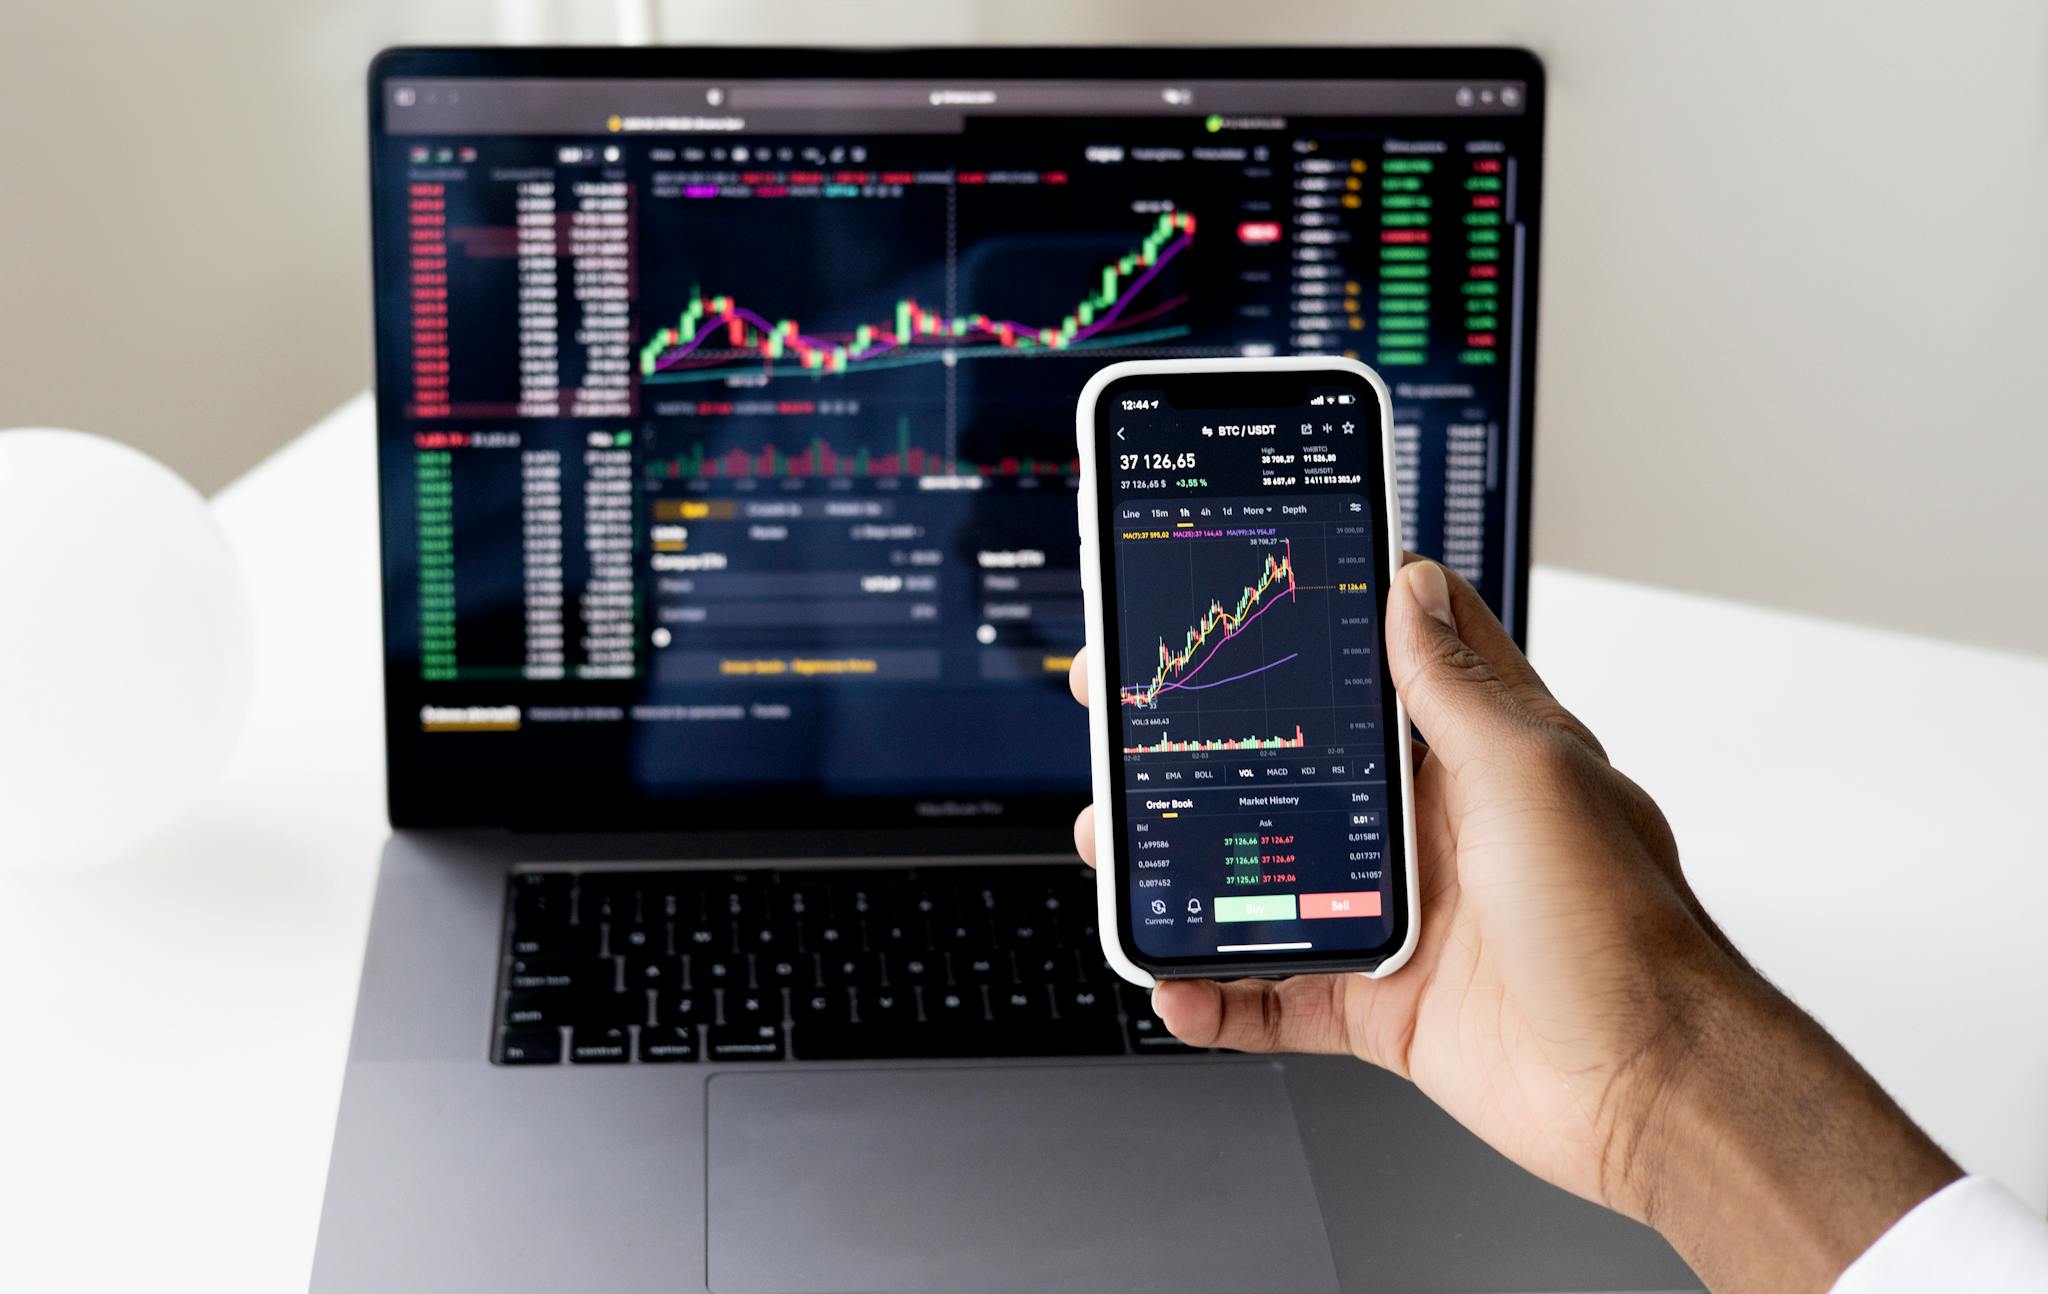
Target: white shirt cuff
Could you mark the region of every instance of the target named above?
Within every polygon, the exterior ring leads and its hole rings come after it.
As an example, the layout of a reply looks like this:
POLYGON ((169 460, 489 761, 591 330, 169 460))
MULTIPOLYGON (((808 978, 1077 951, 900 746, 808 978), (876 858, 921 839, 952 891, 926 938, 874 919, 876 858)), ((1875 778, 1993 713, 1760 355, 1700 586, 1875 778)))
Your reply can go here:
POLYGON ((1932 1290, 1967 1290, 1977 1294, 2035 1294, 2048 1289, 2048 1223, 1994 1179, 1971 1176, 1952 1183, 1911 1209, 1845 1270, 1832 1288, 1832 1294, 1920 1294, 1932 1290))

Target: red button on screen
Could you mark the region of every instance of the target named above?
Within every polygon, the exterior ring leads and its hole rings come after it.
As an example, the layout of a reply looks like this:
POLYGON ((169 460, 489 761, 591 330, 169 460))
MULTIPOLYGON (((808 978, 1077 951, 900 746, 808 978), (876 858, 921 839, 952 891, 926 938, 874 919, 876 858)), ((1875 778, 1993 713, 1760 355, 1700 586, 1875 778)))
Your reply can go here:
POLYGON ((1246 221, 1238 225, 1238 232, 1241 242, 1250 245, 1261 245, 1275 243, 1281 238, 1282 232, 1280 223, 1269 221, 1246 221))
POLYGON ((1299 896, 1299 918, 1306 919, 1379 917, 1382 910, 1382 896, 1378 891, 1341 893, 1307 894, 1299 896))

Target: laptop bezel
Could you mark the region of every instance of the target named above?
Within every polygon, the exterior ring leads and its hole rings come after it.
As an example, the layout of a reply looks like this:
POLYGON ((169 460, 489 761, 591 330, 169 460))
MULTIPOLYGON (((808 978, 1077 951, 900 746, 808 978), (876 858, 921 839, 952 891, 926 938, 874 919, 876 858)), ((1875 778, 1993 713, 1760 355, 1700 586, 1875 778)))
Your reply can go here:
MULTIPOLYGON (((846 49, 712 46, 689 48, 527 47, 410 47, 385 50, 372 61, 367 77, 372 235, 388 182, 376 150, 384 135, 384 85, 393 78, 684 78, 1126 80, 1135 78, 1520 80, 1526 86, 1525 122, 1535 141, 1521 169, 1521 201, 1541 215, 1546 88, 1543 64, 1531 51, 1509 47, 1057 47, 910 47, 846 49)), ((967 853, 1062 852, 1069 849, 1072 815, 1087 796, 1084 776, 1072 792, 878 797, 818 794, 802 788, 773 788, 753 804, 759 814, 727 815, 716 836, 730 845, 792 840, 831 831, 863 852, 925 847, 967 853), (761 825, 754 832, 733 825, 749 816, 761 825)), ((506 797, 482 819, 468 802, 451 802, 425 777, 407 781, 396 751, 414 716, 400 712, 386 651, 384 689, 388 813, 394 829, 457 828, 586 833, 691 831, 695 798, 631 799, 532 811, 522 797, 506 797)), ((1506 572, 1510 630, 1519 643, 1526 636, 1533 459, 1537 313, 1541 254, 1530 257, 1524 271, 1524 325, 1509 500, 1513 553, 1506 572)), ((379 328, 374 339, 379 376, 395 371, 402 340, 379 328)), ((395 503, 385 495, 380 469, 380 575, 388 569, 383 517, 395 503)), ((379 464, 391 447, 381 400, 377 419, 379 464)), ((380 578, 385 642, 393 609, 386 580, 380 578)))

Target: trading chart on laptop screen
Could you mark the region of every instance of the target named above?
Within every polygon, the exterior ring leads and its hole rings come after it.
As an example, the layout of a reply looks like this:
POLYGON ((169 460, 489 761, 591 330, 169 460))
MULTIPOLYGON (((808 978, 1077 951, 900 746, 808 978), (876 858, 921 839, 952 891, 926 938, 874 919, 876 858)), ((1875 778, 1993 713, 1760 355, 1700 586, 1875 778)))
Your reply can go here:
POLYGON ((1392 389, 1407 544, 1458 568, 1512 619, 1534 236, 1533 135, 1523 82, 633 81, 390 77, 374 158, 388 654, 394 769, 455 788, 621 786, 650 801, 794 784, 853 794, 927 796, 933 815, 1001 810, 978 794, 1078 790, 1087 765, 1081 712, 1061 698, 1083 630, 1076 546, 1073 402, 1092 371, 1119 358, 1343 353, 1375 365, 1392 389))

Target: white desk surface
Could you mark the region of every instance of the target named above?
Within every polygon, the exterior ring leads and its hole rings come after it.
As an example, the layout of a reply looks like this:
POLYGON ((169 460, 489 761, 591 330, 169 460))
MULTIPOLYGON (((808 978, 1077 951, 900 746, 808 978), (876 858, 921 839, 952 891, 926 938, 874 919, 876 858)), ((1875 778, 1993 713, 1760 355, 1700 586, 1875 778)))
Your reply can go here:
MULTIPOLYGON (((370 402, 359 397, 220 495, 214 504, 243 561, 260 642, 250 725, 230 771, 201 805, 130 860, 99 872, 51 881, 0 877, 0 973, 10 1011, 0 1039, 0 1283, 15 1289, 275 1291, 304 1287, 312 1251, 379 846, 383 838, 377 549, 370 402)), ((1559 695, 1600 733, 1615 761, 1663 802, 1701 897, 1762 970, 1822 1020, 1966 1167, 2000 1177, 2038 1208, 2048 1201, 2048 947, 2048 662, 1818 621, 1542 567, 1533 580, 1532 652, 1559 695)))

